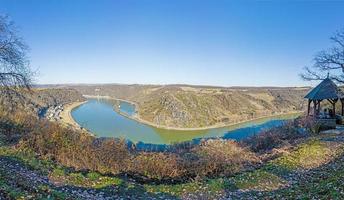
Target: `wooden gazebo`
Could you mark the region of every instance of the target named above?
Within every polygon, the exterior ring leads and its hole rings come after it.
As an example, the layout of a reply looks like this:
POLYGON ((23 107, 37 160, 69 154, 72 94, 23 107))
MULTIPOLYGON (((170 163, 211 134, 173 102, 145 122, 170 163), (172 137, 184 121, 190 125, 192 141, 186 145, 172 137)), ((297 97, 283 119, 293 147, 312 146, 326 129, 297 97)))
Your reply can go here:
POLYGON ((335 106, 339 99, 341 102, 341 115, 343 115, 344 113, 344 95, 343 93, 332 80, 328 77, 325 79, 318 85, 308 93, 305 97, 308 101, 308 115, 310 115, 311 104, 313 103, 313 110, 314 108, 313 115, 314 117, 318 117, 321 109, 320 103, 324 100, 328 100, 332 106, 332 113, 330 117, 335 118, 336 116, 336 111, 335 106))

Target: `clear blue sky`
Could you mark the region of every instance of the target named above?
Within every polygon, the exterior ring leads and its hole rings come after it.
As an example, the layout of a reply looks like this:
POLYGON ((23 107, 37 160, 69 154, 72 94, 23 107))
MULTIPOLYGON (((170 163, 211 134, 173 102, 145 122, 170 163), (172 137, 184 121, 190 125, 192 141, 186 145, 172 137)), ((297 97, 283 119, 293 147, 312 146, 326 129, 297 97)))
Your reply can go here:
POLYGON ((344 27, 344 2, 278 1, 273 2, 192 0, 139 0, 135 1, 127 0, 120 1, 112 0, 41 0, 0 0, 0 13, 9 15, 16 23, 30 48, 30 56, 33 68, 39 69, 38 83, 137 83, 164 84, 177 83, 234 86, 298 86, 311 84, 301 80, 299 75, 305 65, 309 65, 315 53, 330 46, 329 38, 335 31, 344 27))

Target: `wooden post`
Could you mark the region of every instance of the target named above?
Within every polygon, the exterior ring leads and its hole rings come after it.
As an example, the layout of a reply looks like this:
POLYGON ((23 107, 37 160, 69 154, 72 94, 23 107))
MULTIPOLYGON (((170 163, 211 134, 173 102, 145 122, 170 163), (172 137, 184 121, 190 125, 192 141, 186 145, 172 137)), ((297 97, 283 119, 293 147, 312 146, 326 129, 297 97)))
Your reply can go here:
POLYGON ((332 104, 333 110, 333 116, 331 116, 335 118, 336 114, 336 112, 335 105, 338 100, 339 99, 328 99, 328 101, 332 104))
POLYGON ((313 106, 314 111, 313 112, 313 116, 316 117, 317 104, 317 100, 313 100, 314 108, 313 106))
POLYGON ((335 107, 336 103, 338 100, 339 99, 334 99, 333 102, 333 109, 334 119, 336 116, 336 111, 335 107))
MULTIPOLYGON (((309 116, 310 112, 310 107, 312 100, 308 99, 308 109, 307 116, 309 116)), ((342 102, 343 104, 343 101, 342 102)), ((343 106, 342 105, 342 107, 343 107, 343 106)))
POLYGON ((341 112, 342 117, 344 114, 344 107, 343 102, 344 104, 343 99, 341 99, 341 109, 342 107, 341 112))

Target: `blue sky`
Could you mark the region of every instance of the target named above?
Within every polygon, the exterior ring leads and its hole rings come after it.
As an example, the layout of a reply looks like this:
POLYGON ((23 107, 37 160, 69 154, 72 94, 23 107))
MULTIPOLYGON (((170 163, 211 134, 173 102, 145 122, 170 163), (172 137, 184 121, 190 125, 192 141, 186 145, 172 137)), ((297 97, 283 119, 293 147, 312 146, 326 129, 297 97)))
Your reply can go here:
POLYGON ((0 0, 0 13, 9 15, 20 29, 21 34, 30 47, 31 66, 39 71, 37 83, 122 83, 165 84, 178 83, 229 86, 293 86, 310 85, 310 83, 302 81, 299 76, 303 67, 310 64, 314 55, 319 51, 330 47, 329 37, 337 30, 344 28, 344 2, 306 1, 259 1, 155 0, 120 1, 112 0, 65 0, 0 0))

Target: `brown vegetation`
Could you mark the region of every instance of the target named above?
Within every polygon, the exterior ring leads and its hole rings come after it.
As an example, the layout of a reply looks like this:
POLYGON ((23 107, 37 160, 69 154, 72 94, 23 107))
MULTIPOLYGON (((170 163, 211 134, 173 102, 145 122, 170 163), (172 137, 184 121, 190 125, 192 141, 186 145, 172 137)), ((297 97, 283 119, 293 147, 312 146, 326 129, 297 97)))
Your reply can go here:
POLYGON ((217 140, 210 140, 206 141, 192 149, 190 153, 185 157, 186 163, 187 168, 192 175, 201 177, 206 176, 227 176, 237 172, 248 166, 260 161, 255 155, 246 148, 241 146, 235 141, 227 140, 215 139, 217 140))
POLYGON ((149 179, 159 179, 157 180, 166 179, 179 179, 184 176, 187 169, 182 165, 185 161, 181 159, 178 155, 170 153, 159 153, 145 152, 141 152, 136 154, 128 164, 128 172, 131 174, 147 177, 149 179))
POLYGON ((129 158, 129 151, 124 140, 112 139, 97 139, 84 132, 81 132, 60 126, 60 125, 46 121, 39 120, 41 122, 37 122, 39 128, 32 131, 21 140, 19 147, 32 150, 42 157, 55 160, 64 165, 69 167, 73 167, 78 170, 89 170, 98 171, 102 173, 109 173, 118 174, 125 168, 126 162, 129 158))

